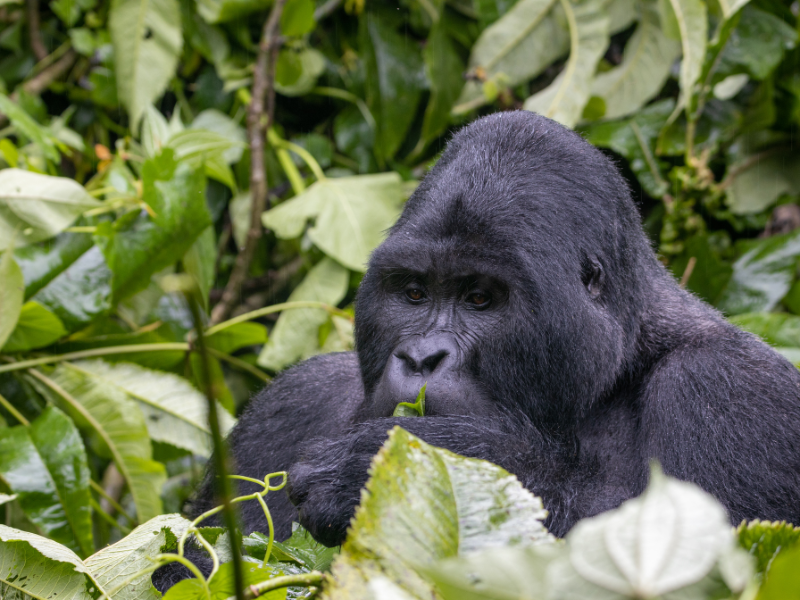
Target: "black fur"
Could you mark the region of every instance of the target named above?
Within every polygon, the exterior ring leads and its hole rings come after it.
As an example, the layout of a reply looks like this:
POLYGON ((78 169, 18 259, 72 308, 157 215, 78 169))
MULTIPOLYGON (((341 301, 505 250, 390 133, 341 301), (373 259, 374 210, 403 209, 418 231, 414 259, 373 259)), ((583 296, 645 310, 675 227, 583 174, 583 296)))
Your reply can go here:
MULTIPOLYGON (((727 323, 719 313, 679 287, 652 252, 625 183, 612 163, 580 136, 543 117, 527 112, 506 112, 480 119, 459 132, 410 200, 385 242, 374 252, 356 300, 356 352, 316 357, 288 370, 254 400, 229 438, 240 473, 253 477, 288 468, 291 493, 269 495, 279 539, 289 536, 291 521, 297 519, 326 545, 342 542, 370 461, 396 423, 431 444, 503 465, 542 498, 550 513, 547 525, 555 535, 564 535, 579 519, 605 511, 642 492, 647 480, 649 459, 658 458, 667 474, 694 482, 716 496, 729 510, 732 522, 754 518, 800 522, 800 372, 765 344, 727 323), (424 381, 429 382, 425 418, 389 418, 397 401, 412 401, 424 381), (488 308, 481 309, 481 299, 492 296, 488 308)), ((245 532, 267 527, 257 503, 243 506, 245 532)), ((208 480, 192 509, 194 514, 213 505, 208 480)))

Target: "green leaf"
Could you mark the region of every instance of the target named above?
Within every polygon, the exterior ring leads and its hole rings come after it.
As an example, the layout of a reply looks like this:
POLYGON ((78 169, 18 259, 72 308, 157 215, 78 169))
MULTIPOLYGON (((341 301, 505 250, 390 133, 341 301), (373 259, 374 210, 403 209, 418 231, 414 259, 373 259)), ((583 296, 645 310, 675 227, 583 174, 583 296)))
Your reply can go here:
POLYGON ((423 90, 427 88, 422 54, 417 44, 395 30, 396 22, 378 14, 369 14, 361 17, 361 40, 366 70, 366 80, 367 104, 377 123, 375 151, 378 156, 390 159, 398 152, 413 122, 423 90))
POLYGON ((548 569, 548 578, 551 583, 550 594, 557 598, 657 598, 681 589, 681 598, 701 600, 711 597, 729 597, 720 592, 740 592, 748 580, 752 567, 746 554, 736 546, 727 513, 718 501, 695 485, 666 477, 658 470, 653 470, 648 488, 641 497, 623 503, 619 508, 579 522, 567 536, 568 552, 554 560, 548 569), (707 577, 718 564, 730 590, 693 586, 707 577), (730 576, 726 567, 731 564, 738 566, 738 572, 730 576))
POLYGON ((28 427, 20 425, 12 428, 0 429, 0 474, 13 493, 17 494, 19 504, 28 519, 50 538, 85 556, 93 550, 92 525, 89 488, 90 472, 82 439, 72 421, 57 408, 50 406, 28 427))
MULTIPOLYGON (((502 78, 506 85, 514 86, 534 78, 557 59, 567 53, 570 47, 570 37, 562 6, 555 0, 519 0, 505 15, 483 31, 473 47, 468 64, 469 72, 479 74, 481 79, 492 81, 502 78)), ((486 103, 481 84, 477 82, 467 82, 453 110, 456 114, 465 112, 486 103)))
POLYGON ((312 31, 317 24, 314 17, 315 5, 314 0, 288 0, 284 6, 280 21, 280 27, 281 33, 285 36, 302 36, 312 31))
POLYGON ((35 301, 29 301, 22 308, 15 328, 3 347, 1 346, 3 352, 16 352, 39 348, 49 345, 68 333, 58 317, 35 301))
POLYGON ((619 66, 596 76, 592 85, 591 95, 604 99, 606 107, 604 118, 613 119, 626 116, 637 111, 655 96, 663 87, 670 73, 671 67, 680 52, 680 44, 667 38, 660 28, 658 14, 654 6, 649 3, 642 2, 640 22, 631 38, 626 44, 622 62, 619 66))
POLYGON ((226 354, 230 354, 244 347, 265 344, 268 338, 267 329, 263 324, 252 322, 242 322, 226 328, 212 335, 206 337, 206 342, 208 346, 226 354))
POLYGON ((41 536, 0 525, 0 588, 0 597, 16 600, 38 600, 59 598, 57 600, 78 600, 95 599, 105 592, 92 577, 88 569, 76 554, 64 546, 41 536))
POLYGON ((72 264, 92 246, 92 240, 91 235, 84 233, 63 232, 45 244, 30 245, 22 248, 15 249, 15 258, 22 271, 25 282, 25 293, 26 299, 32 296, 60 274, 72 264))
POLYGON ((102 549, 87 559, 85 564, 91 571, 98 583, 108 590, 119 589, 113 596, 122 600, 156 600, 162 596, 150 583, 151 573, 145 573, 134 579, 129 581, 131 576, 152 566, 152 559, 159 554, 176 549, 179 538, 190 525, 188 520, 176 514, 158 516, 141 525, 120 541, 102 549), (127 581, 126 585, 121 588, 117 587, 127 581))
POLYGON ((792 549, 779 554, 770 568, 767 578, 758 595, 758 600, 785 600, 800 597, 800 570, 798 566, 800 562, 800 548, 792 548, 792 549))
POLYGON ((401 177, 396 172, 352 177, 330 178, 316 182, 301 194, 264 213, 262 217, 264 225, 282 239, 298 238, 303 232, 309 220, 315 219, 314 225, 308 230, 308 236, 322 251, 350 269, 364 272, 371 251, 382 241, 385 232, 398 218, 404 197, 401 177))
POLYGON ((447 15, 443 15, 437 23, 431 29, 423 54, 425 65, 426 73, 431 89, 431 95, 426 108, 421 135, 421 139, 425 142, 429 142, 439 136, 446 128, 450 120, 450 112, 464 85, 463 73, 465 66, 453 41, 449 36, 444 21, 447 15))
POLYGON ((205 178, 202 172, 185 164, 177 164, 172 158, 172 150, 166 149, 159 157, 146 161, 142 168, 143 198, 156 215, 152 217, 142 211, 129 228, 117 231, 110 226, 99 227, 95 240, 100 247, 113 274, 112 287, 115 300, 130 296, 148 285, 151 275, 172 264, 189 249, 196 239, 212 223, 205 201, 205 178))
POLYGON ((686 287, 711 305, 716 305, 723 290, 731 277, 732 269, 729 263, 721 258, 713 239, 704 234, 697 234, 684 241, 684 252, 670 263, 669 267, 677 279, 681 280, 689 264, 690 260, 694 259, 694 265, 689 276, 686 287))
POLYGON ((197 10, 206 22, 214 24, 229 21, 247 16, 254 12, 262 11, 272 5, 273 0, 198 0, 197 5, 197 10))
POLYGON ((729 318, 730 322, 742 329, 758 336, 768 344, 776 346, 800 348, 800 317, 786 313, 764 312, 737 314, 729 318))
POLYGON ((425 395, 427 382, 422 386, 414 403, 404 402, 398 403, 393 412, 393 417, 423 417, 425 414, 425 395))
POLYGON ((564 547, 555 544, 521 548, 495 548, 461 557, 449 558, 439 561, 423 571, 436 585, 436 589, 444 600, 517 600, 523 598, 534 600, 542 600, 546 597, 547 569, 553 559, 564 553, 564 547))
MULTIPOLYGON (((705 56, 707 37, 707 24, 706 5, 702 0, 661 0, 662 19, 675 24, 681 44, 682 56, 679 79, 680 89, 680 96, 671 120, 687 105, 693 96, 695 84, 700 76, 705 56)), ((669 32, 669 25, 664 28, 669 32)))
POLYGON ((728 168, 728 173, 734 173, 732 182, 726 192, 726 203, 734 214, 738 215, 759 213, 772 205, 781 195, 800 193, 800 154, 781 153, 758 160, 758 156, 745 158, 741 162, 732 164, 728 168))
POLYGON ((599 60, 603 55, 609 44, 609 23, 604 0, 586 0, 580 3, 575 3, 571 0, 561 0, 560 4, 566 13, 570 34, 570 54, 569 59, 560 74, 548 87, 527 99, 524 105, 525 110, 537 112, 572 128, 580 119, 591 94, 593 77, 599 60))
POLYGON ((84 211, 103 205, 90 196, 81 185, 71 179, 38 174, 17 169, 0 170, 0 250, 7 248, 16 229, 22 233, 16 238, 16 246, 23 246, 53 237, 71 225, 84 211))
MULTIPOLYGON (((320 349, 318 338, 319 328, 328 320, 328 314, 324 309, 290 309, 281 314, 273 329, 269 340, 262 349, 258 359, 258 364, 266 368, 277 371, 298 360, 319 353, 320 349)), ((325 258, 310 270, 303 281, 297 286, 289 297, 287 301, 319 301, 335 306, 343 299, 347 291, 349 280, 349 272, 332 258, 325 258)))
POLYGON ((771 311, 787 293, 795 277, 795 265, 800 253, 800 230, 794 233, 758 240, 749 240, 742 245, 745 251, 733 266, 733 274, 720 299, 717 307, 727 314, 734 315, 749 312, 771 311))
POLYGON ((751 0, 719 0, 720 7, 722 8, 724 19, 729 19, 740 9, 747 4, 751 0))
POLYGON ((59 160, 59 155, 56 143, 51 133, 44 127, 38 123, 21 107, 4 94, 0 92, 0 113, 5 114, 18 132, 35 144, 48 159, 55 162, 59 160))
POLYGON ((197 128, 193 128, 171 134, 166 146, 174 150, 174 159, 178 162, 185 161, 192 165, 200 165, 205 159, 223 155, 237 144, 230 139, 218 133, 197 128))
POLYGON ((246 132, 236 121, 227 115, 215 109, 209 109, 201 112, 191 123, 190 129, 199 129, 209 131, 217 134, 225 138, 231 143, 230 147, 222 152, 222 156, 227 163, 232 164, 237 163, 242 157, 245 148, 247 144, 246 132))
POLYGON ((661 198, 668 190, 667 182, 662 174, 669 166, 655 156, 655 146, 659 133, 673 110, 674 100, 667 99, 651 105, 637 113, 629 119, 610 122, 595 123, 581 129, 586 139, 595 146, 611 149, 628 159, 630 167, 636 175, 639 182, 648 194, 655 198, 661 198))
POLYGON ((161 96, 173 76, 182 48, 182 36, 179 4, 177 0, 112 0, 109 18, 109 29, 114 49, 114 59, 119 98, 126 106, 132 125, 131 129, 135 131, 145 108, 161 96))
POLYGON ((0 348, 2 348, 16 327, 22 308, 24 293, 24 282, 22 273, 14 258, 12 250, 5 250, 0 258, 0 348))
POLYGON ((185 270, 194 280, 198 288, 203 308, 207 310, 208 306, 209 293, 214 283, 217 252, 215 235, 213 226, 209 226, 198 237, 182 258, 182 263, 185 270))
POLYGON ((784 522, 773 522, 756 520, 748 523, 742 522, 736 530, 739 545, 755 558, 757 572, 763 574, 767 573, 776 557, 782 552, 800 546, 800 528, 784 522))
MULTIPOLYGON (((235 583, 232 563, 228 562, 221 565, 218 571, 209 581, 209 586, 211 594, 211 600, 225 600, 235 595, 235 583)), ((162 599, 167 600, 208 600, 201 583, 196 579, 188 579, 180 582, 168 590, 162 599)), ((243 562, 243 573, 245 585, 249 586, 266 580, 282 573, 261 568, 259 564, 243 562)), ((280 588, 264 594, 260 595, 258 599, 271 600, 285 600, 287 596, 287 588, 280 588)))
POLYGON ((292 97, 306 94, 315 86, 318 78, 324 72, 326 63, 324 55, 319 51, 313 48, 303 48, 299 50, 291 49, 284 49, 280 51, 276 67, 275 90, 282 95, 292 97))
MULTIPOLYGON (((99 360, 74 362, 73 367, 94 380, 98 386, 108 387, 123 392, 136 401, 144 415, 149 435, 153 440, 173 445, 204 457, 211 456, 212 444, 208 422, 207 398, 185 379, 172 374, 148 369, 129 363, 110 363, 99 360)), ((220 428, 225 435, 236 422, 226 411, 220 411, 220 428)))
POLYGON ((111 308, 111 281, 112 275, 99 248, 92 246, 83 254, 34 295, 32 299, 56 315, 68 331, 74 331, 89 323, 99 316, 106 313, 111 308))
POLYGON ((128 485, 134 500, 139 521, 144 522, 162 513, 160 490, 166 478, 164 466, 152 459, 152 450, 144 416, 139 406, 124 391, 93 376, 89 373, 69 363, 60 363, 49 375, 39 374, 30 380, 43 395, 66 411, 80 428, 95 434, 98 445, 96 451, 112 458, 128 485))
MULTIPOLYGON (((273 542, 273 554, 279 561, 291 561, 297 563, 306 570, 328 571, 332 561, 339 552, 339 547, 327 547, 315 541, 309 532, 297 523, 292 523, 292 536, 283 542, 273 542)), ((254 532, 242 541, 248 554, 261 560, 264 558, 269 540, 267 536, 259 532, 254 532)))
POLYGON ((483 549, 511 546, 524 547, 553 541, 541 523, 547 514, 539 499, 523 488, 517 479, 501 468, 484 461, 460 457, 445 450, 430 446, 396 426, 390 433, 389 438, 373 461, 368 482, 341 553, 332 566, 334 581, 327 590, 329 599, 371 597, 368 591, 376 578, 384 577, 400 585, 404 591, 416 598, 433 597, 432 586, 417 571, 430 566, 434 561, 458 555, 468 555, 483 549))

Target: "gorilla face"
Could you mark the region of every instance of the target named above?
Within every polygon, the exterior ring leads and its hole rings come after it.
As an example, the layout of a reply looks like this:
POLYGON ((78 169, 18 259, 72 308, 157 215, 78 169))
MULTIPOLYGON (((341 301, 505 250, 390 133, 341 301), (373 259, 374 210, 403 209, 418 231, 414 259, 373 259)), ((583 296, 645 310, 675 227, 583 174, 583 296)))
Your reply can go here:
POLYGON ((356 343, 366 394, 359 419, 389 416, 398 402, 413 402, 421 386, 427 382, 426 410, 429 415, 459 415, 521 410, 532 418, 561 427, 585 413, 591 402, 606 393, 629 365, 637 334, 634 297, 640 285, 630 261, 650 252, 636 222, 636 210, 628 198, 627 189, 607 159, 571 132, 555 131, 551 122, 522 113, 518 118, 505 114, 502 119, 486 118, 456 136, 438 163, 414 194, 385 242, 374 253, 357 297, 356 343), (632 253, 631 243, 641 246, 632 253))

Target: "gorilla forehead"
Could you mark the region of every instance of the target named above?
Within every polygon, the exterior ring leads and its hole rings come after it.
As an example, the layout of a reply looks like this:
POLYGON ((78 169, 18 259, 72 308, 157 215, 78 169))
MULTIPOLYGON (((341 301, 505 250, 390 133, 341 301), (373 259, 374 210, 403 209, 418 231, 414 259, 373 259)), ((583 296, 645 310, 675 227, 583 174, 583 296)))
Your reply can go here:
POLYGON ((615 247, 620 224, 637 214, 626 185, 611 162, 600 152, 573 132, 548 119, 525 110, 496 114, 477 120, 454 136, 440 159, 409 200, 401 217, 392 229, 385 252, 401 250, 405 254, 420 246, 468 256, 473 260, 483 257, 491 262, 520 258, 507 255, 509 249, 528 253, 560 246, 574 248, 584 239, 591 248, 615 247), (559 244, 559 238, 566 235, 572 240, 572 244, 559 244), (493 248, 504 248, 506 257, 493 252, 493 248), (430 248, 431 240, 437 245, 450 247, 430 248))

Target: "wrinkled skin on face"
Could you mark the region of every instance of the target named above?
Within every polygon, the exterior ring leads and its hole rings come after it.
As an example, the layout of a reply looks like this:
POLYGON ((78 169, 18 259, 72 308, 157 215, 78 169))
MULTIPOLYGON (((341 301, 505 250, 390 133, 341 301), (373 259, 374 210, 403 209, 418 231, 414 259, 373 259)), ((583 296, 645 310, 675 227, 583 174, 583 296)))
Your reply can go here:
MULTIPOLYGON (((281 374, 253 400, 229 438, 239 474, 257 478, 278 470, 289 469, 289 494, 268 496, 279 539, 289 536, 291 520, 298 520, 321 542, 334 546, 344 539, 372 458, 393 426, 399 425, 431 444, 501 465, 542 498, 550 514, 547 525, 555 535, 564 535, 578 520, 615 507, 644 490, 650 458, 658 459, 666 473, 694 482, 716 496, 729 510, 732 522, 755 518, 800 522, 800 372, 766 345, 730 325, 719 313, 679 287, 650 249, 628 189, 612 162, 574 133, 532 112, 507 112, 479 119, 456 134, 436 165, 408 201, 401 217, 371 259, 356 302, 356 352, 315 357, 281 374), (421 418, 391 418, 398 402, 412 402, 426 382, 426 415, 421 418)), ((190 507, 193 516, 213 506, 211 472, 190 507)), ((265 529, 259 506, 243 506, 244 531, 265 529)), ((160 570, 154 580, 161 590, 189 573, 174 567, 160 570)), ((244 483, 241 493, 256 491, 244 483)))

